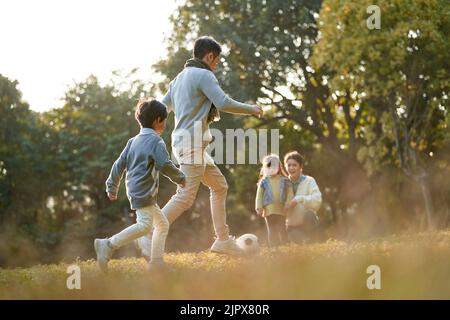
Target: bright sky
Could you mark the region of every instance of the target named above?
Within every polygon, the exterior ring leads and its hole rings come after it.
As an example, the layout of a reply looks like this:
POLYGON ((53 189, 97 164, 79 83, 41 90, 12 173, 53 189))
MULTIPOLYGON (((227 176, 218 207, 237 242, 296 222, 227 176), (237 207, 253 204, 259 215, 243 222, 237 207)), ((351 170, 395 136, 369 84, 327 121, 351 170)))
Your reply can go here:
POLYGON ((150 66, 160 58, 165 56, 164 36, 168 35, 171 29, 168 18, 180 1, 170 0, 59 0, 0 0, 0 74, 18 82, 24 98, 33 110, 42 111, 63 105, 60 99, 74 81, 82 81, 91 74, 98 76, 102 81, 108 81, 113 70, 129 71, 136 66, 140 68, 139 79, 150 79, 150 66))

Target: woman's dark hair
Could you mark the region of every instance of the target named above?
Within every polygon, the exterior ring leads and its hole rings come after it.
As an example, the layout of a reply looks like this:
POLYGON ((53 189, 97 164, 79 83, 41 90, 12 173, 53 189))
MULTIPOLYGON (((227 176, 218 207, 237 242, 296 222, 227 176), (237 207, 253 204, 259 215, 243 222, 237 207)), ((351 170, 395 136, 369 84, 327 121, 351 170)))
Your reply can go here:
POLYGON ((297 151, 289 151, 284 157, 284 163, 283 170, 287 176, 289 176, 285 167, 287 163, 288 160, 294 160, 298 163, 300 167, 303 167, 304 161, 305 161, 303 156, 297 151))
POLYGON ((213 53, 215 57, 219 55, 220 54, 222 50, 220 44, 213 38, 208 36, 204 36, 197 39, 196 40, 194 45, 193 54, 195 58, 202 59, 207 54, 211 52, 213 52, 213 53))
POLYGON ((144 128, 152 128, 153 123, 158 117, 160 122, 167 118, 168 114, 166 106, 162 103, 154 99, 142 98, 137 104, 135 113, 135 117, 139 124, 144 128))

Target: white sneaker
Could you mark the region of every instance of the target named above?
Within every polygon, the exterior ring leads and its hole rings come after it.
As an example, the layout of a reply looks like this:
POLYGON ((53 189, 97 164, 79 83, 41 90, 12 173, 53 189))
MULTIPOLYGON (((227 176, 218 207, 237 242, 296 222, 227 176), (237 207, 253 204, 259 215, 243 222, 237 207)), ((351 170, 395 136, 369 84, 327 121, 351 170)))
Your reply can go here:
POLYGON ((152 234, 148 234, 148 235, 143 236, 133 241, 136 247, 142 256, 148 261, 150 261, 151 257, 152 238, 152 234))
POLYGON ((97 262, 100 268, 103 272, 107 272, 108 268, 107 267, 108 262, 112 256, 113 250, 109 245, 109 240, 107 239, 95 239, 94 244, 95 249, 97 256, 97 262))
POLYGON ((212 252, 225 254, 234 255, 242 255, 245 253, 244 252, 237 244, 234 236, 229 236, 229 238, 230 239, 221 241, 222 240, 216 239, 215 241, 211 247, 210 251, 212 252))

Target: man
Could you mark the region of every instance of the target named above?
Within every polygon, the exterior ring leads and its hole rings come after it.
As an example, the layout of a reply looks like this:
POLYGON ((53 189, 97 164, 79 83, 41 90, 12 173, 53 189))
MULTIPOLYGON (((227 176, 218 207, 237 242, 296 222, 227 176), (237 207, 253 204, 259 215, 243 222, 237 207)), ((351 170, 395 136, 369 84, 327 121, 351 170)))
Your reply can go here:
MULTIPOLYGON (((259 106, 242 103, 234 100, 225 94, 213 72, 220 60, 221 48, 220 44, 211 37, 200 37, 195 42, 193 52, 193 58, 187 61, 184 68, 170 84, 168 91, 161 101, 167 105, 169 112, 173 111, 175 115, 175 126, 172 136, 172 149, 180 165, 180 170, 186 175, 186 184, 184 188, 177 188, 177 192, 162 209, 170 224, 193 205, 201 182, 210 189, 210 204, 216 239, 211 247, 211 251, 228 254, 238 254, 242 253, 234 238, 229 235, 229 229, 226 223, 226 198, 228 186, 225 178, 216 165, 210 155, 206 153, 205 149, 212 139, 209 129, 209 123, 214 119, 218 119, 219 112, 223 112, 252 115, 262 117, 263 111, 259 106)), ((146 240, 142 238, 138 242, 144 255, 145 255, 146 240)))

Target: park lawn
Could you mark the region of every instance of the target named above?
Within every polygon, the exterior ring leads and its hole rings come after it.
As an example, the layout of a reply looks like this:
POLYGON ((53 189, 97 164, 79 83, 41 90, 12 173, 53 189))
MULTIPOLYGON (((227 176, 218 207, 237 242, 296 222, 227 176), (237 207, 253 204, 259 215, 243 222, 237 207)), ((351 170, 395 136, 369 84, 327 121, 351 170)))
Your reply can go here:
POLYGON ((142 258, 131 258, 115 259, 110 262, 110 271, 107 275, 100 273, 94 260, 73 262, 80 267, 81 289, 68 290, 66 283, 68 277, 67 268, 70 264, 37 265, 29 268, 0 269, 0 299, 450 299, 450 230, 444 231, 400 235, 366 241, 343 242, 334 240, 310 245, 288 245, 275 249, 263 248, 259 254, 239 259, 207 252, 191 253, 168 253, 165 260, 176 268, 176 272, 169 275, 150 275, 146 269, 146 261, 142 258), (367 286, 368 273, 367 268, 371 265, 378 265, 381 271, 381 289, 369 290, 367 286))

